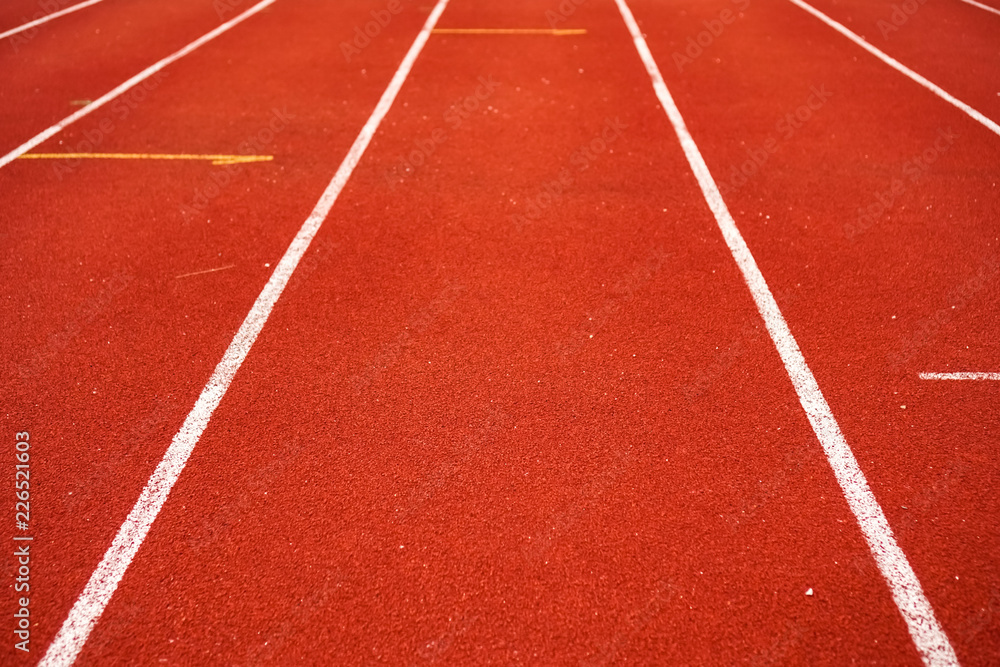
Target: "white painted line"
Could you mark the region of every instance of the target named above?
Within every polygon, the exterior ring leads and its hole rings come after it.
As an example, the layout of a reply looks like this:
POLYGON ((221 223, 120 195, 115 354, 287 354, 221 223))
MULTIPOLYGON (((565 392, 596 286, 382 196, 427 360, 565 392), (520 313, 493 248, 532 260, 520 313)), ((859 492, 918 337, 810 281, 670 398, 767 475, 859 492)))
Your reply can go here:
POLYGON ((895 602, 907 625, 912 639, 927 666, 958 666, 957 657, 922 590, 920 583, 893 535, 892 530, 798 346, 766 282, 734 221, 704 160, 666 86, 659 69, 625 0, 615 0, 653 84, 657 96, 673 126, 696 179, 751 293, 790 378, 804 410, 821 444, 851 510, 855 516, 877 564, 888 584, 895 602))
POLYGON ((277 0, 264 0, 246 11, 221 25, 174 53, 164 58, 54 125, 45 130, 9 153, 0 158, 0 169, 4 166, 56 134, 69 125, 89 114, 158 72, 167 66, 269 6, 277 0))
POLYGON ((920 379, 929 380, 1000 380, 1000 373, 978 372, 932 373, 934 372, 923 372, 919 374, 920 379))
POLYGON ((962 111, 1000 137, 1000 126, 975 109, 945 91, 938 86, 872 45, 861 37, 827 16, 802 0, 788 0, 825 23, 864 49, 904 75, 962 111))
POLYGON ((14 28, 0 34, 0 39, 6 38, 40 25, 59 17, 69 14, 101 2, 103 0, 87 0, 87 1, 47 15, 14 28))
POLYGON ((976 0, 961 0, 968 4, 979 8, 995 14, 1000 15, 1000 9, 995 8, 975 1, 976 0))
POLYGON ((449 0, 439 0, 401 63, 372 113, 313 210, 303 224, 248 314, 202 392, 109 548, 73 607, 39 665, 43 667, 65 667, 73 663, 112 596, 146 536, 192 452, 297 266, 348 180, 398 93, 449 0))

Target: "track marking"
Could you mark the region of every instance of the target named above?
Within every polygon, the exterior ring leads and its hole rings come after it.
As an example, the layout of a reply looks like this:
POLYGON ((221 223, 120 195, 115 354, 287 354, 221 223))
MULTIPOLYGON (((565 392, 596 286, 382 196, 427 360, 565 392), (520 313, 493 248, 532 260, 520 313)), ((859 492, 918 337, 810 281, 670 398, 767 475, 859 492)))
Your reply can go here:
POLYGON ((208 155, 186 154, 153 154, 131 153, 25 153, 17 159, 134 159, 157 160, 183 160, 210 161, 214 165, 223 165, 269 161, 273 160, 273 156, 267 155, 208 155))
POLYGON ((938 86, 872 45, 864 39, 802 0, 788 0, 808 12, 890 66, 962 111, 1000 137, 1000 126, 975 109, 948 93, 938 86))
POLYGON ((923 372, 919 374, 920 379, 927 380, 1000 380, 1000 373, 978 372, 965 372, 945 373, 923 372))
POLYGON ((439 0, 434 8, 317 204, 303 224, 254 304, 142 492, 140 496, 77 600, 39 665, 43 667, 67 667, 75 661, 144 540, 192 452, 296 268, 351 175, 392 104, 449 0, 439 0))
POLYGON ((495 29, 483 28, 443 28, 433 30, 433 34, 474 34, 476 35, 487 34, 491 35, 496 34, 522 34, 563 36, 586 34, 586 29, 536 29, 524 28, 520 29, 510 28, 499 28, 495 29))
POLYGON ((1000 11, 996 8, 977 2, 974 0, 961 0, 968 4, 990 12, 995 14, 1000 15, 1000 11))
POLYGON ((234 264, 226 266, 194 272, 183 274, 175 277, 175 279, 180 279, 200 275, 216 272, 233 268, 237 265, 234 264))
POLYGON ((927 666, 957 666, 958 662, 953 648, 937 620, 916 576, 893 535, 891 528, 845 438, 744 239, 738 229, 703 158, 667 88, 659 69, 625 0, 615 0, 653 84, 657 96, 672 124, 695 177, 750 291, 789 376, 805 412, 819 440, 851 510, 854 514, 878 567, 889 585, 893 598, 908 627, 912 640, 927 666))
POLYGON ((277 0, 264 0, 202 36, 181 49, 166 57, 126 81, 96 100, 55 124, 0 158, 0 168, 1 168, 53 136, 72 123, 84 117, 179 59, 274 3, 277 0))
POLYGON ((0 34, 0 39, 6 38, 40 25, 57 18, 101 2, 103 0, 87 0, 87 1, 47 15, 14 28, 0 34))

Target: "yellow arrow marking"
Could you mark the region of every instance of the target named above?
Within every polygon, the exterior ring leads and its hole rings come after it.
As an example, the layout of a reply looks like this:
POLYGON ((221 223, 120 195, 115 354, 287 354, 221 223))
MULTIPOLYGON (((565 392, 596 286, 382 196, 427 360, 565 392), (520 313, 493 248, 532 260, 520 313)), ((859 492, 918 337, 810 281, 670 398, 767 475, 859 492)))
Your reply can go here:
POLYGON ((244 163, 272 161, 274 156, 266 155, 206 155, 184 154, 155 154, 133 153, 25 153, 18 159, 138 159, 161 160, 191 160, 210 161, 214 165, 226 165, 244 163))
POLYGON ((585 34, 588 32, 584 29, 518 29, 514 28, 508 29, 499 28, 495 29, 481 28, 438 28, 431 31, 432 33, 443 34, 527 34, 550 35, 560 36, 585 34))

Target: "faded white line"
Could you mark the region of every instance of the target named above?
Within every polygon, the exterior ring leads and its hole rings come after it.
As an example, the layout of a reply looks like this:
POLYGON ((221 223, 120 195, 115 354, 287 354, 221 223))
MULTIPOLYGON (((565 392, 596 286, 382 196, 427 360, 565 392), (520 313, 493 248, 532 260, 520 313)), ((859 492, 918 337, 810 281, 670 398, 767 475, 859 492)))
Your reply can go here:
POLYGON ((1000 380, 1000 373, 980 372, 963 372, 945 373, 921 372, 919 375, 920 379, 927 380, 1000 380))
POLYGON ((41 662, 41 667, 69 666, 73 663, 118 586, 216 409, 264 325, 294 271, 354 170, 384 117, 390 108, 449 0, 439 0, 401 63, 372 113, 313 210, 303 224, 248 314, 163 458, 148 481, 139 498, 76 602, 41 662))
POLYGON ((47 15, 14 28, 0 34, 0 40, 25 31, 54 19, 77 11, 101 2, 103 0, 87 0, 87 1, 47 15))
POLYGON ((183 274, 175 277, 175 279, 179 279, 201 275, 225 270, 230 269, 235 267, 237 265, 226 265, 226 266, 183 274))
POLYGON ((872 45, 864 39, 810 5, 800 0, 788 0, 803 9, 822 21, 888 65, 959 109, 994 133, 1000 136, 1000 125, 965 103, 948 93, 938 86, 872 45))
POLYGON ((53 136, 74 122, 86 116, 184 56, 274 3, 277 0, 264 0, 246 11, 221 25, 174 53, 164 58, 126 81, 96 100, 55 124, 0 158, 0 168, 6 165, 53 136))
POLYGON ((965 3, 979 8, 995 14, 1000 15, 1000 11, 996 8, 977 2, 974 0, 961 0, 965 3))
POLYGON ((697 181, 749 289, 790 378, 804 410, 819 440, 851 510, 854 514, 876 562, 888 584, 893 598, 908 627, 911 637, 927 666, 953 666, 958 664, 957 657, 905 555, 896 542, 890 526, 798 346, 765 280, 732 217, 704 160, 666 86, 659 69, 625 0, 615 0, 651 79, 657 96, 671 122, 697 181))

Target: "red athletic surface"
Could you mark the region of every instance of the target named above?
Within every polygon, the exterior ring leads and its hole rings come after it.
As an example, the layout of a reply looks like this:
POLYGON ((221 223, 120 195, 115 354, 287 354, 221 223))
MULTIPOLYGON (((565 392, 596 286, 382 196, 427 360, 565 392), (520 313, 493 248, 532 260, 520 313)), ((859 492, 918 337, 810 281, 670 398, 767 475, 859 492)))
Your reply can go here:
MULTIPOLYGON (((579 37, 434 35, 252 349, 82 653, 79 664, 920 664, 916 651, 657 98, 613 1, 587 0, 559 27, 587 28, 579 37), (610 124, 621 129, 607 150, 582 161, 580 152, 610 124), (483 89, 483 80, 500 84, 456 124, 453 105, 483 89), (562 176, 562 193, 533 216, 527 204, 562 176), (434 151, 409 173, 398 165, 434 136, 434 151)), ((997 190, 1000 138, 785 0, 629 2, 681 112, 963 666, 1000 663, 1000 510, 996 382, 924 382, 920 371, 1000 371, 1000 253, 997 190), (673 57, 722 10, 744 13, 679 72, 673 57), (943 131, 955 137, 915 183, 902 170, 943 131), (830 98, 788 136, 777 124, 821 88, 830 98), (730 172, 766 144, 776 148, 745 185, 726 188, 730 172), (857 218, 898 177, 906 186, 887 211, 860 229, 857 218)), ((13 433, 30 430, 32 448, 32 652, 0 644, 3 663, 26 664, 40 659, 277 263, 361 128, 433 5, 414 0, 349 64, 339 46, 385 2, 282 1, 168 67, 162 81, 122 119, 106 106, 44 143, 35 152, 71 151, 110 118, 99 152, 234 153, 279 113, 291 120, 262 151, 275 161, 242 166, 206 207, 183 213, 221 168, 205 162, 87 161, 65 172, 54 162, 20 160, 0 169, 0 276, 8 287, 0 315, 5 466, 0 496, 13 524, 13 433)), ((20 50, 0 49, 0 150, 7 152, 68 114, 220 23, 212 2, 107 1, 52 22, 20 50)), ((886 40, 876 26, 893 2, 816 2, 817 7, 994 120, 1000 120, 999 17, 957 1, 927 3, 886 40)), ((556 2, 450 0, 439 28, 545 27, 556 2)), ((12 627, 13 588, 0 602, 0 629, 12 627)), ((13 586, 14 559, 5 551, 6 582, 13 586)))

